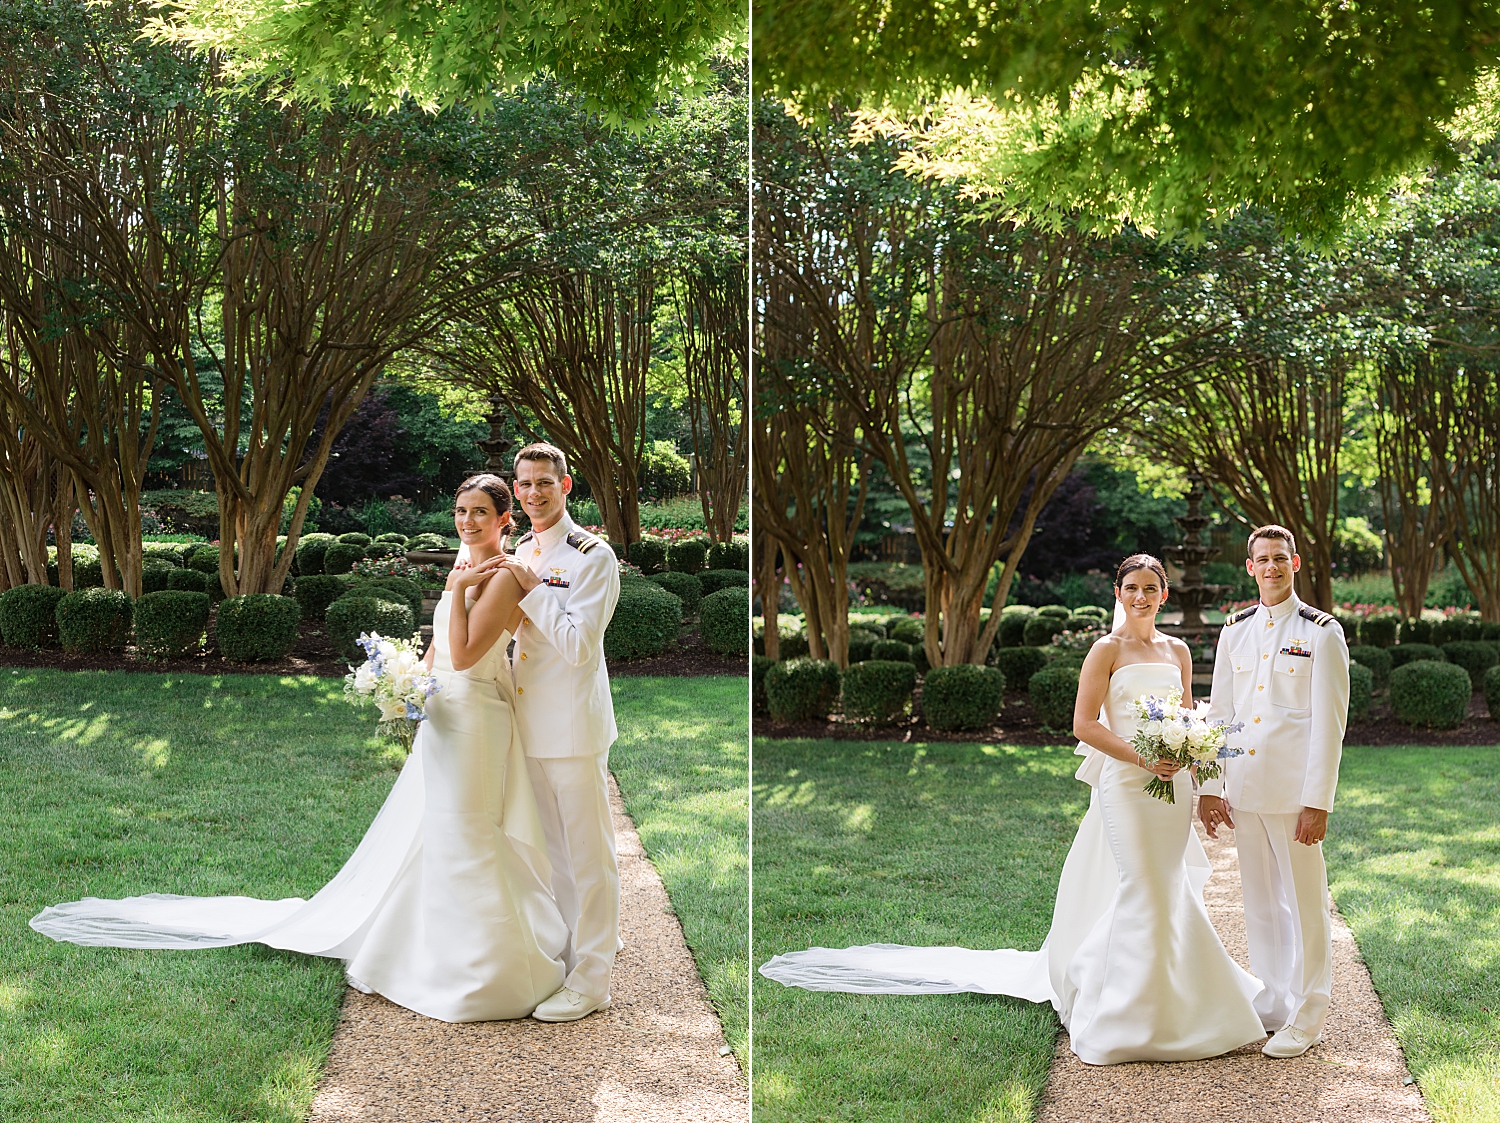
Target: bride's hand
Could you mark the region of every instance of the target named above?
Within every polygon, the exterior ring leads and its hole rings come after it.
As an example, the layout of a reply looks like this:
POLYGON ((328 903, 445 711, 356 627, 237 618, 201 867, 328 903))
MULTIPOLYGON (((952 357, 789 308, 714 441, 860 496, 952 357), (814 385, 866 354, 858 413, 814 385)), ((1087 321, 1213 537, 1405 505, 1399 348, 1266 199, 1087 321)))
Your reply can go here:
POLYGON ((504 555, 498 555, 477 563, 473 563, 462 569, 455 568, 449 575, 447 588, 458 592, 474 586, 480 586, 502 567, 504 555))
POLYGON ((1171 780, 1176 773, 1181 770, 1181 766, 1169 760, 1160 760, 1146 769, 1163 780, 1171 780))

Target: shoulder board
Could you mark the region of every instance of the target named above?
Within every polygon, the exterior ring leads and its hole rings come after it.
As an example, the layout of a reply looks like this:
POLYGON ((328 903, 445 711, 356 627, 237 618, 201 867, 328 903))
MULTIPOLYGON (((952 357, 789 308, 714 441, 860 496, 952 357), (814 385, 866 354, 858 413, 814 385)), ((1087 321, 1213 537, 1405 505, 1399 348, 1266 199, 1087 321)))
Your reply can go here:
POLYGON ((595 536, 579 532, 570 532, 565 538, 566 543, 582 553, 586 554, 601 544, 601 540, 595 536))
POLYGON ((1332 615, 1304 605, 1298 611, 1299 616, 1312 622, 1323 628, 1337 619, 1332 615))
POLYGON ((529 531, 516 541, 516 545, 519 545, 531 540, 534 536, 534 532, 529 531))
POLYGON ((1228 626, 1251 617, 1258 611, 1259 605, 1257 604, 1243 609, 1238 612, 1233 614, 1224 621, 1224 626, 1228 626))

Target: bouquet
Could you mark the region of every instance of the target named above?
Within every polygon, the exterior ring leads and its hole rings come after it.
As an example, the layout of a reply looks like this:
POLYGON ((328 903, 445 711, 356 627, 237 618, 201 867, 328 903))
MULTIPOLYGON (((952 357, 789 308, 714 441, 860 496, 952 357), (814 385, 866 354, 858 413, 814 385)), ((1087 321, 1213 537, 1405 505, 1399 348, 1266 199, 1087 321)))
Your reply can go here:
POLYGON ((379 732, 396 740, 410 753, 419 725, 424 718, 426 700, 440 688, 435 677, 427 673, 420 660, 418 636, 408 640, 392 640, 375 633, 361 633, 357 642, 366 653, 366 662, 346 676, 345 695, 355 706, 378 705, 381 715, 377 728, 379 732))
MULTIPOLYGON (((1181 707, 1181 689, 1174 689, 1163 699, 1151 694, 1142 695, 1131 706, 1139 722, 1131 743, 1150 768, 1161 761, 1171 761, 1184 768, 1194 767, 1198 781, 1218 778, 1222 772, 1221 760, 1240 755, 1243 750, 1227 747, 1227 738, 1243 728, 1243 723, 1207 722, 1206 706, 1196 710, 1181 707)), ((1172 781, 1154 775, 1143 790, 1147 793, 1170 804, 1175 804, 1175 788, 1172 781)))

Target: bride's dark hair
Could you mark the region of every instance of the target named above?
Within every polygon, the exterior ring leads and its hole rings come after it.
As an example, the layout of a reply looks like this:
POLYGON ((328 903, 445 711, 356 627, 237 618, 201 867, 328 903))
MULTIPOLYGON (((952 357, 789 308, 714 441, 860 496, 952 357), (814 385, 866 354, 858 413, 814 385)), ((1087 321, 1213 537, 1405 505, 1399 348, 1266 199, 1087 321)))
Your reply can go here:
POLYGON ((1120 587, 1125 576, 1132 572, 1142 569, 1149 569, 1160 578, 1163 590, 1167 587, 1167 576, 1163 564, 1153 556, 1145 553, 1132 554, 1124 559, 1118 568, 1116 578, 1114 583, 1116 588, 1120 587))
POLYGON ((455 499, 466 491, 473 490, 482 490, 493 500, 497 514, 508 514, 512 508, 512 494, 509 487, 501 477, 490 473, 482 473, 470 477, 462 482, 456 490, 455 499))

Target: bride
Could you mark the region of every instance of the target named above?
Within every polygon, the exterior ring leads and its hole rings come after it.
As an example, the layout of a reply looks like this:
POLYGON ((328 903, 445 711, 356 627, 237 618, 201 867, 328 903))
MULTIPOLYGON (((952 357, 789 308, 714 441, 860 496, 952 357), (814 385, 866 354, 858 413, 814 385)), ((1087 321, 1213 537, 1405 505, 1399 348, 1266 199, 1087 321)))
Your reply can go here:
POLYGON ((350 984, 438 1020, 458 1022, 522 1018, 563 985, 567 929, 549 889, 551 877, 544 836, 515 727, 510 677, 504 661, 509 632, 518 620, 519 585, 501 568, 502 538, 511 525, 511 493, 499 476, 478 475, 462 483, 455 499, 455 525, 474 565, 451 573, 436 612, 427 663, 440 683, 401 775, 362 841, 338 874, 312 898, 268 901, 242 897, 197 898, 158 894, 115 900, 91 899, 45 908, 30 926, 57 940, 89 945, 143 948, 206 948, 254 942, 344 960, 350 984))
POLYGON ((1085 758, 1077 777, 1092 786, 1090 804, 1063 867, 1049 934, 1037 953, 874 945, 840 950, 815 948, 774 958, 760 968, 762 974, 786 985, 863 993, 993 993, 1052 1003, 1069 1032, 1071 1049, 1087 1064, 1192 1060, 1219 1055, 1266 1036, 1252 1003, 1262 984, 1231 960, 1210 922, 1201 896, 1210 865, 1191 823, 1192 785, 1189 775, 1164 762, 1150 770, 1176 785, 1175 805, 1144 794, 1151 773, 1129 742, 1135 727, 1129 704, 1146 692, 1164 696, 1175 686, 1191 699, 1191 659, 1185 644, 1156 630, 1155 617, 1167 595, 1166 574, 1159 560, 1139 553, 1124 560, 1116 574, 1116 629, 1091 647, 1080 676, 1073 728, 1085 758))

